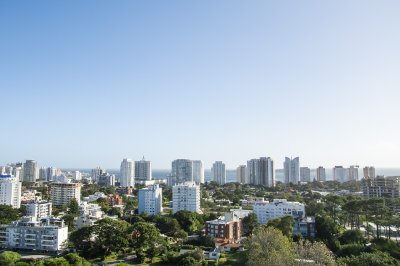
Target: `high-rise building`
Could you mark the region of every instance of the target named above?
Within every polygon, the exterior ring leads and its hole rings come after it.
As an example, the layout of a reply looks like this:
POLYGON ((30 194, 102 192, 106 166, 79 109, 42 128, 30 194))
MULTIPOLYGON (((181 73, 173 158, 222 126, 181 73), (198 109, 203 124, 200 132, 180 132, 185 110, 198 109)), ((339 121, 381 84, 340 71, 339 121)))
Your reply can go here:
POLYGON ((57 183, 51 183, 50 186, 50 195, 51 203, 55 206, 60 206, 69 204, 72 199, 76 199, 77 202, 80 203, 81 191, 81 184, 79 183, 61 183, 55 182, 57 183))
POLYGON ((53 167, 48 167, 47 170, 47 181, 53 181, 53 180, 57 173, 57 168, 53 167))
POLYGON ((79 171, 74 171, 73 174, 73 179, 76 181, 80 181, 82 178, 82 173, 79 171))
POLYGON ((258 159, 252 159, 247 162, 246 180, 251 184, 256 185, 261 185, 269 187, 274 187, 275 185, 275 174, 273 160, 269 157, 262 157, 258 159))
POLYGON ((226 182, 226 173, 225 164, 221 161, 216 161, 213 165, 211 170, 212 174, 213 181, 217 182, 220 185, 224 185, 226 182))
POLYGON ((317 181, 322 182, 326 181, 326 175, 325 168, 321 166, 319 166, 316 171, 317 173, 317 181))
POLYGON ((185 183, 173 186, 173 214, 179 211, 184 210, 200 213, 201 212, 200 207, 200 186, 193 182, 185 182, 185 183))
POLYGON ((15 177, 11 175, 7 174, 5 175, 0 175, 0 205, 9 205, 13 207, 14 208, 20 208, 21 198, 21 182, 15 177))
POLYGON ((333 169, 333 180, 336 181, 341 182, 345 182, 347 179, 347 169, 346 169, 342 166, 335 166, 333 169))
POLYGON ((162 188, 159 187, 159 185, 155 185, 140 189, 138 195, 138 211, 139 215, 143 213, 147 213, 149 215, 156 215, 161 213, 162 211, 162 188))
POLYGON ((115 186, 115 175, 107 173, 102 173, 98 178, 97 184, 101 187, 108 187, 115 186))
POLYGON ((247 183, 246 180, 246 165, 241 165, 237 167, 236 172, 236 181, 241 184, 245 184, 247 183))
POLYGON ((135 179, 140 180, 148 181, 152 180, 152 168, 151 161, 146 161, 144 157, 139 161, 135 161, 135 179))
POLYGON ((192 165, 193 173, 193 181, 197 183, 197 184, 201 184, 204 183, 204 169, 203 162, 200 160, 194 160, 193 162, 192 160, 193 166, 192 165))
POLYGON ((38 169, 36 161, 32 160, 26 160, 26 161, 23 166, 24 171, 23 169, 24 174, 23 181, 32 182, 36 182, 36 181, 38 178, 38 169))
POLYGON ((122 163, 121 161, 120 172, 120 186, 123 187, 134 187, 135 181, 135 165, 132 159, 123 159, 122 163))
POLYGON ((367 179, 370 178, 374 178, 376 177, 375 168, 376 167, 371 166, 367 166, 363 168, 363 177, 367 179))
POLYGON ((300 179, 300 166, 299 157, 297 157, 293 159, 286 157, 285 158, 284 167, 285 179, 285 183, 287 184, 292 183, 297 185, 300 179))
POLYGON ((20 165, 17 164, 12 170, 11 176, 12 174, 17 180, 22 182, 23 180, 23 171, 22 164, 20 165))
POLYGON ((106 172, 106 170, 105 169, 100 167, 96 167, 95 169, 92 169, 91 173, 91 177, 94 182, 97 182, 99 177, 101 177, 99 176, 106 172))
POLYGON ((351 181, 358 181, 358 170, 359 166, 357 165, 352 165, 348 170, 348 180, 351 181))
POLYGON ((171 173, 168 180, 168 185, 171 186, 182 183, 190 181, 190 182, 193 181, 193 164, 191 160, 185 159, 177 159, 172 162, 171 173))
POLYGON ((47 173, 47 169, 42 167, 39 169, 39 179, 42 180, 46 181, 48 180, 47 173))
POLYGON ((300 170, 300 178, 301 182, 310 182, 311 180, 311 171, 309 167, 301 167, 300 170))

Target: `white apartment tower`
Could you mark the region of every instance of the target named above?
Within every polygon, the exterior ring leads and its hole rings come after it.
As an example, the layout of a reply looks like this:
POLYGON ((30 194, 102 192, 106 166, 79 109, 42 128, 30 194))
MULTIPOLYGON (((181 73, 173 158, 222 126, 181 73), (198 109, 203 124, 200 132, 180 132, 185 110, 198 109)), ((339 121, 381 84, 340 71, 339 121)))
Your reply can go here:
POLYGON ((341 182, 345 182, 347 180, 347 176, 346 169, 341 166, 335 166, 333 169, 333 180, 336 181, 341 182))
MULTIPOLYGON (((120 186, 123 187, 134 187, 135 181, 135 171, 134 167, 135 165, 132 159, 123 159, 122 163, 121 161, 120 172, 120 186)), ((101 175, 98 177, 99 178, 101 175)))
POLYGON ((225 164, 221 161, 216 161, 213 165, 211 170, 212 174, 213 181, 214 181, 220 185, 224 185, 226 182, 226 173, 225 164))
POLYGON ((237 167, 236 172, 236 181, 241 184, 245 184, 247 183, 246 180, 246 165, 241 165, 237 167))
POLYGON ((251 184, 256 185, 260 185, 268 187, 274 187, 275 185, 275 176, 274 165, 273 160, 269 157, 262 157, 258 159, 252 159, 248 161, 247 162, 246 180, 251 184))
POLYGON ((300 178, 301 182, 310 182, 311 180, 311 171, 309 167, 301 167, 300 170, 300 178))
POLYGON ((285 182, 287 184, 292 183, 297 185, 300 179, 300 166, 299 157, 297 157, 293 159, 286 157, 285 158, 284 166, 285 182))
POLYGON ((326 181, 326 172, 324 167, 320 166, 316 169, 317 177, 317 181, 322 182, 326 181))
POLYGON ((34 182, 38 179, 39 172, 36 161, 32 160, 26 160, 26 161, 23 166, 23 173, 24 173, 23 177, 23 181, 34 182))
POLYGON ((173 214, 179 211, 184 210, 200 213, 201 212, 200 207, 200 186, 193 182, 185 182, 185 183, 173 186, 173 214))
POLYGON ((371 166, 367 166, 363 168, 363 177, 367 179, 371 178, 375 178, 376 177, 375 168, 376 167, 371 166))
POLYGON ((194 160, 193 162, 192 160, 193 166, 192 165, 193 173, 193 181, 197 183, 198 184, 204 183, 204 169, 203 162, 200 160, 194 160))
POLYGON ((159 185, 154 185, 139 190, 138 196, 139 206, 138 211, 139 215, 143 213, 146 213, 150 215, 156 215, 161 213, 162 211, 162 188, 159 187, 159 185))
POLYGON ((359 166, 357 165, 352 165, 348 170, 348 180, 351 181, 358 181, 358 170, 359 166))
POLYGON ((182 183, 187 182, 192 182, 193 180, 193 164, 191 160, 185 159, 177 159, 172 162, 171 173, 170 177, 168 180, 168 185, 171 186, 182 183))
POLYGON ((151 161, 146 161, 144 157, 143 157, 141 161, 135 161, 135 179, 148 181, 151 180, 152 180, 152 170, 151 161))
POLYGON ((14 208, 20 208, 21 198, 21 182, 15 177, 11 175, 7 174, 3 175, 0 175, 0 205, 9 205, 13 207, 14 208))

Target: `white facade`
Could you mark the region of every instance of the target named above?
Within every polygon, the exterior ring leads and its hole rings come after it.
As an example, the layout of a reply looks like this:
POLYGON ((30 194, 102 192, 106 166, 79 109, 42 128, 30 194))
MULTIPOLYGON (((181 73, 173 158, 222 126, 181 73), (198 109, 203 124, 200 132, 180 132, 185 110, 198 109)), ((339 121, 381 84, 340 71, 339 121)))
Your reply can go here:
POLYGON ((246 178, 250 184, 257 185, 262 185, 268 187, 274 187, 275 185, 275 176, 274 165, 273 160, 269 157, 262 157, 258 159, 252 159, 248 161, 247 162, 247 169, 246 173, 247 177, 246 178))
POLYGON ((204 183, 204 169, 203 162, 200 160, 194 160, 193 163, 193 181, 197 183, 197 184, 201 184, 204 183))
POLYGON ((39 179, 42 180, 46 181, 48 180, 47 173, 47 169, 42 167, 39 169, 39 179))
POLYGON ((358 170, 359 166, 355 165, 352 165, 348 170, 348 180, 351 181, 358 181, 358 170))
POLYGON ((184 210, 201 213, 200 206, 200 186, 193 182, 186 182, 186 183, 173 186, 173 214, 181 210, 184 210))
POLYGON ((87 196, 89 197, 84 197, 83 200, 88 202, 92 202, 96 201, 100 198, 107 198, 107 196, 102 192, 95 192, 94 194, 87 196))
POLYGON ((246 180, 246 165, 239 165, 241 166, 237 167, 236 172, 236 181, 241 184, 245 184, 247 183, 246 180))
POLYGON ((214 181, 220 185, 224 185, 226 182, 226 173, 225 164, 221 161, 216 161, 213 165, 211 170, 213 181, 214 181))
POLYGON ((48 167, 47 170, 47 181, 53 181, 53 177, 55 177, 57 173, 57 168, 53 167, 48 167))
POLYGON ((105 217, 105 213, 101 210, 101 208, 98 204, 94 203, 92 203, 82 202, 79 206, 80 215, 77 217, 76 224, 78 228, 80 228, 84 226, 90 226, 94 225, 96 221, 100 220, 105 217))
POLYGON ((32 160, 26 160, 26 161, 23 166, 23 181, 34 182, 38 179, 39 171, 36 161, 32 160))
POLYGON ((333 169, 333 179, 334 181, 343 182, 347 181, 347 173, 346 168, 343 168, 343 166, 335 166, 333 169))
POLYGON ((11 175, 7 174, 5 175, 0 175, 0 204, 3 205, 9 205, 13 207, 14 208, 20 208, 21 198, 21 182, 15 177, 11 175))
POLYGON ((81 190, 81 184, 79 183, 52 183, 50 186, 50 197, 51 201, 54 206, 60 206, 64 205, 69 204, 74 197, 77 201, 79 205, 80 202, 81 190))
POLYGON ((25 206, 27 211, 27 216, 35 217, 38 219, 39 219, 51 216, 52 212, 52 204, 51 202, 43 201, 38 201, 34 202, 28 203, 22 205, 25 206))
POLYGON ((148 181, 152 180, 152 172, 151 161, 146 161, 144 157, 143 158, 141 161, 135 161, 135 179, 148 181))
POLYGON ((311 171, 309 167, 301 167, 300 170, 300 178, 301 182, 310 182, 311 180, 311 171))
POLYGON ((122 163, 121 161, 120 172, 120 186, 123 187, 134 187, 135 181, 135 165, 132 159, 123 159, 122 163))
POLYGON ((326 172, 324 167, 320 166, 321 167, 318 167, 316 171, 317 173, 317 181, 322 182, 326 181, 326 172))
POLYGON ((368 179, 369 178, 374 178, 376 177, 375 168, 376 167, 371 166, 367 166, 363 168, 363 177, 368 179))
POLYGON ((162 199, 163 201, 162 192, 162 188, 159 187, 159 185, 154 185, 146 188, 140 189, 138 193, 138 203, 139 207, 138 210, 139 215, 143 213, 146 213, 150 215, 156 215, 162 212, 162 199))
POLYGON ((258 221, 262 224, 267 224, 269 220, 271 220, 282 217, 287 216, 291 216, 295 218, 299 217, 300 218, 305 218, 305 206, 303 203, 295 202, 289 202, 285 199, 274 199, 273 202, 255 202, 253 206, 253 212, 257 215, 258 221))
POLYGON ((187 182, 192 182, 193 180, 193 163, 191 160, 185 159, 177 159, 172 162, 171 170, 171 174, 169 176, 168 181, 168 185, 171 186, 182 183, 187 182))
POLYGON ((51 218, 42 219, 38 220, 34 217, 25 217, 20 221, 16 221, 9 225, 0 225, 0 246, 9 249, 18 249, 54 252, 63 250, 65 248, 68 237, 68 228, 62 220, 51 218))
POLYGON ((73 174, 73 179, 77 181, 80 181, 82 178, 82 173, 79 171, 74 171, 73 174))
POLYGON ((299 157, 297 157, 293 159, 286 157, 285 156, 284 169, 285 179, 285 183, 287 184, 292 183, 297 185, 300 180, 300 166, 299 157))

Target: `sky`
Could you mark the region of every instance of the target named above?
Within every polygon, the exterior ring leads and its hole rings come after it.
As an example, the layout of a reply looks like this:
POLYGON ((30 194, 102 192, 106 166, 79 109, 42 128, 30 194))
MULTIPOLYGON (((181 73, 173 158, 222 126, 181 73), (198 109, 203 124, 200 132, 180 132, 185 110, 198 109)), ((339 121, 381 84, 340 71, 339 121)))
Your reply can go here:
POLYGON ((33 158, 42 166, 89 168, 97 166, 118 168, 123 158, 151 160, 155 169, 169 169, 172 160, 179 158, 202 159, 207 169, 216 160, 223 160, 229 170, 253 158, 268 156, 275 160, 275 168, 281 168, 285 156, 292 157, 300 156, 300 165, 309 167, 359 164, 381 167, 400 167, 400 1, 233 1, 122 1, 0 1, 0 96, 1 102, 0 165, 33 158))

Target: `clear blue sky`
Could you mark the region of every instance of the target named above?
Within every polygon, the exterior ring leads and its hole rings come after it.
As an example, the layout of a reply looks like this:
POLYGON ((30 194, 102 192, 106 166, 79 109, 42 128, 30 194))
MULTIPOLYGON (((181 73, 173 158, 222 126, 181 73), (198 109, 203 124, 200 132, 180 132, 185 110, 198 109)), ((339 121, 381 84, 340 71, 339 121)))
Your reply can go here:
POLYGON ((270 156, 275 160, 277 168, 281 168, 284 156, 300 156, 301 164, 309 167, 358 164, 382 167, 400 167, 400 1, 345 1, 0 1, 0 55, 1 141, 0 164, 34 158, 41 166, 74 167, 94 167, 98 165, 117 169, 123 157, 139 159, 144 155, 153 162, 153 168, 169 168, 172 160, 178 158, 202 159, 208 169, 214 160, 223 160, 230 169, 255 157, 270 156))

